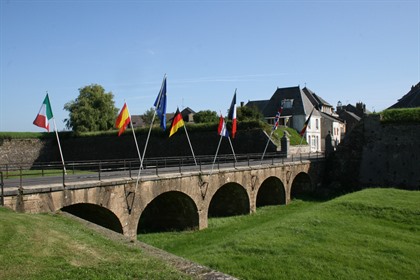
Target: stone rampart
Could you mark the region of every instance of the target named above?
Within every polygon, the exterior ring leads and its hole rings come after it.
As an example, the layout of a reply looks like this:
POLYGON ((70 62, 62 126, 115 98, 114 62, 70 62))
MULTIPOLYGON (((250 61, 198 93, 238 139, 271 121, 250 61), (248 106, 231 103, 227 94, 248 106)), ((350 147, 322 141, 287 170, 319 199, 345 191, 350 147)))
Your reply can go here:
MULTIPOLYGON (((114 135, 106 136, 74 137, 67 135, 60 137, 60 141, 65 161, 99 160, 114 159, 137 158, 137 151, 132 133, 126 133, 121 136, 114 135)), ((45 139, 4 139, 0 141, 0 164, 47 162, 61 161, 57 142, 55 138, 49 138, 45 139)), ((149 141, 146 154, 146 158, 157 157, 169 157, 190 156, 192 155, 190 147, 184 131, 180 130, 176 134, 169 138, 167 134, 153 135, 153 131, 149 141)), ((267 135, 260 129, 251 129, 244 131, 238 131, 236 138, 231 140, 236 154, 253 153, 262 153, 267 141, 267 135)), ((214 155, 216 151, 220 138, 218 134, 212 131, 198 131, 189 133, 190 140, 196 156, 201 155, 214 155)), ((224 138, 221 143, 219 154, 233 154, 228 140, 224 138)), ((143 134, 137 134, 137 139, 142 157, 147 135, 143 134)), ((276 152, 276 146, 271 143, 266 152, 276 152)))
POLYGON ((387 124, 381 123, 378 115, 373 115, 364 118, 350 133, 338 147, 337 151, 328 158, 326 182, 330 187, 339 191, 352 191, 367 187, 397 187, 407 189, 420 190, 420 124, 387 124))

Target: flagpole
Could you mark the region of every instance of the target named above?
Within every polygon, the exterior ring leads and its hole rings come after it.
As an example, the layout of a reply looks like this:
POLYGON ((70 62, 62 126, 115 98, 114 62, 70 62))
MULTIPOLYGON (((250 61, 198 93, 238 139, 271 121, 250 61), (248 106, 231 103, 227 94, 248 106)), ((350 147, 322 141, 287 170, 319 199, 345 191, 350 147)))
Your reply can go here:
POLYGON ((237 162, 235 153, 233 147, 230 137, 228 135, 228 139, 232 150, 235 162, 237 162))
POLYGON ((62 151, 60 142, 58 134, 56 124, 54 116, 53 118, 54 128, 58 144, 60 154, 61 158, 64 171, 65 174, 67 175, 66 171, 65 164, 62 151))
MULTIPOLYGON (((143 168, 143 163, 145 156, 148 144, 150 137, 151 132, 156 115, 156 105, 154 112, 151 123, 149 129, 148 135, 146 141, 144 150, 143 154, 143 158, 141 160, 140 167, 143 168)), ((161 88, 159 92, 158 99, 159 103, 161 102, 161 98, 163 93, 163 87, 165 80, 166 76, 166 72, 165 75, 164 75, 161 88)), ((140 174, 140 169, 139 172, 140 174)))
POLYGON ((297 152, 299 153, 300 151, 304 136, 306 132, 302 135, 298 150, 297 152))
POLYGON ((262 162, 265 155, 266 151, 268 147, 269 142, 271 139, 272 135, 274 131, 275 130, 272 130, 268 138, 263 154, 261 158, 260 166, 261 164, 262 166, 262 162))
MULTIPOLYGON (((300 151, 300 150, 303 140, 303 138, 306 132, 307 128, 309 122, 313 112, 315 108, 314 106, 308 118, 305 122, 304 125, 304 129, 305 129, 302 135, 300 136, 302 136, 300 144, 298 150, 298 154, 300 151)), ((303 129, 302 130, 303 132, 303 129)), ((309 144, 310 146, 310 143, 309 144)))
POLYGON ((213 172, 214 165, 216 160, 219 149, 223 136, 221 135, 218 145, 214 159, 212 166, 211 172, 210 174, 214 173, 213 172))
POLYGON ((128 105, 126 105, 127 110, 130 120, 130 124, 133 135, 133 136, 135 143, 139 159, 140 163, 139 171, 138 173, 136 186, 136 188, 140 177, 140 171, 142 168, 142 159, 139 148, 138 143, 136 138, 132 121, 131 115, 128 108, 128 105))
POLYGON ((187 128, 186 130, 186 126, 184 123, 184 127, 188 141, 189 145, 191 149, 192 154, 194 159, 195 164, 197 167, 197 162, 195 156, 192 146, 190 139, 188 135, 187 128))

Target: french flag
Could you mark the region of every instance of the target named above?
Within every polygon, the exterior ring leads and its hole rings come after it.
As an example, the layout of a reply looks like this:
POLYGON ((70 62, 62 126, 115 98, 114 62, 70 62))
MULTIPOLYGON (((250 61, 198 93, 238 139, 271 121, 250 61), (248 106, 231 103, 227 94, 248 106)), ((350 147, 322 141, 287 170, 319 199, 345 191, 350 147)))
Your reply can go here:
POLYGON ((236 88, 235 91, 232 101, 229 111, 228 118, 230 120, 232 120, 232 138, 235 138, 236 133, 237 129, 236 109, 236 88))
POLYGON ((222 115, 220 115, 219 123, 218 128, 218 134, 221 136, 225 137, 229 137, 229 134, 227 129, 226 124, 222 115))

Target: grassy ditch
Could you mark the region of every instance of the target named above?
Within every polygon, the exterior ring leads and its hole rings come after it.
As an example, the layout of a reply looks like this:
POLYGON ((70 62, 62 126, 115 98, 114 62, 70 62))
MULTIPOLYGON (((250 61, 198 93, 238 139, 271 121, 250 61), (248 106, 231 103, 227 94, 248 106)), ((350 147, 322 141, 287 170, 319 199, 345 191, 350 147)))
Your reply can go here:
POLYGON ((190 277, 181 273, 159 260, 144 254, 140 249, 127 246, 121 243, 107 239, 90 229, 86 228, 80 223, 59 215, 44 214, 40 215, 20 214, 0 207, 0 262, 1 266, 0 273, 0 279, 123 279, 191 279, 190 277))
POLYGON ((311 202, 296 200, 286 206, 272 206, 260 208, 252 215, 210 219, 208 229, 195 232, 174 232, 139 235, 138 239, 157 247, 231 275, 244 279, 417 279, 420 273, 420 193, 393 189, 368 189, 326 202, 311 202))

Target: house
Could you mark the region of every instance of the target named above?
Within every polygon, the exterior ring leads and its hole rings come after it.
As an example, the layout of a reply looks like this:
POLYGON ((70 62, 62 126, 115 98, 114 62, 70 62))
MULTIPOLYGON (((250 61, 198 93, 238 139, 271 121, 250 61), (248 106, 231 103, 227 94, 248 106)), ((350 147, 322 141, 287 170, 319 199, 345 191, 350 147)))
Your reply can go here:
POLYGON ((370 113, 366 108, 365 104, 361 102, 356 103, 356 107, 350 104, 346 105, 341 105, 343 104, 339 101, 337 105, 336 111, 340 119, 342 119, 345 123, 345 131, 343 132, 347 133, 350 132, 355 125, 360 121, 362 117, 370 113))
POLYGON ((307 119, 311 116, 305 133, 305 137, 310 146, 311 152, 321 151, 321 113, 317 110, 308 96, 298 85, 294 87, 282 88, 278 88, 269 100, 249 101, 245 106, 255 107, 259 109, 263 115, 266 121, 270 124, 274 124, 275 117, 279 109, 282 108, 282 113, 278 124, 294 128, 298 131, 301 131, 307 119))
POLYGON ((305 86, 302 90, 307 96, 310 101, 314 107, 318 109, 321 117, 321 150, 325 152, 326 145, 325 140, 328 134, 330 134, 333 147, 336 147, 340 142, 345 133, 345 123, 334 110, 333 106, 331 105, 318 95, 316 94, 306 87, 305 86))
POLYGON ((404 108, 411 108, 420 107, 420 82, 416 85, 411 87, 411 90, 400 99, 399 99, 397 103, 396 103, 387 109, 404 108))
POLYGON ((142 117, 140 116, 142 115, 132 115, 131 118, 132 124, 134 128, 143 127, 145 126, 145 124, 142 117))
POLYGON ((194 122, 194 118, 193 120, 194 115, 196 112, 190 108, 188 107, 184 108, 181 112, 181 114, 183 118, 184 122, 190 122, 190 123, 194 122))

